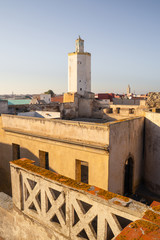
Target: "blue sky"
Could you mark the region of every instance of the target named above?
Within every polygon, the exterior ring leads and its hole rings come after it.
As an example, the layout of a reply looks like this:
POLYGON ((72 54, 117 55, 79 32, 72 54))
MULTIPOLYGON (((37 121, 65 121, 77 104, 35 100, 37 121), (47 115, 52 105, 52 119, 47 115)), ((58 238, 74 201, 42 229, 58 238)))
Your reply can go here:
POLYGON ((151 91, 160 91, 160 0, 73 0, 0 0, 0 81, 1 83, 0 94, 10 93, 14 92, 15 94, 24 93, 41 93, 51 88, 56 93, 67 92, 68 70, 68 58, 67 53, 75 51, 75 41, 79 34, 85 41, 85 51, 91 52, 92 70, 92 92, 109 92, 122 93, 126 92, 127 85, 130 84, 132 92, 141 93, 145 93, 151 91))

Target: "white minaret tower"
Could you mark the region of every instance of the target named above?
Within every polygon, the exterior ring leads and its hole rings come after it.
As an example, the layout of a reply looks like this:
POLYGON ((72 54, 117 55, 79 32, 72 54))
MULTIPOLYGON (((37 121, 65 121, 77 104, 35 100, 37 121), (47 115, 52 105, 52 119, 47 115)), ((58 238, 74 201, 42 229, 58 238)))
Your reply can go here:
POLYGON ((131 91, 130 85, 128 85, 127 90, 127 96, 130 95, 131 91))
POLYGON ((76 92, 81 95, 84 95, 85 91, 87 92, 91 92, 91 54, 87 52, 84 52, 84 40, 81 39, 80 36, 79 37, 76 41, 76 51, 68 54, 68 92, 76 92))

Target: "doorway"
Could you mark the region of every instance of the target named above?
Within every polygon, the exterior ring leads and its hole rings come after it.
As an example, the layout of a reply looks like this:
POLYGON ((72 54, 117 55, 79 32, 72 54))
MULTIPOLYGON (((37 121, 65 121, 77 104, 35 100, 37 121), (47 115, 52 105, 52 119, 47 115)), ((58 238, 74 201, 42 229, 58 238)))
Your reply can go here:
POLYGON ((124 178, 124 195, 127 196, 133 193, 133 160, 130 156, 126 161, 125 163, 124 178))

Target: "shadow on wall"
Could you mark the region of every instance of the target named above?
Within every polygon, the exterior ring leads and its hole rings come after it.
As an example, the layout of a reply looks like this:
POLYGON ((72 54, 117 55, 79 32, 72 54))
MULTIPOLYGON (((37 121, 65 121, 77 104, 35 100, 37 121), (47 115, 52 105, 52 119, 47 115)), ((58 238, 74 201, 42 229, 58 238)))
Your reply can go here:
POLYGON ((105 123, 113 121, 117 121, 117 119, 112 117, 108 115, 107 116, 106 114, 104 119, 92 118, 76 118, 71 120, 74 121, 87 122, 100 123, 105 123))
MULTIPOLYGON (((12 145, 3 143, 0 143, 0 192, 3 192, 11 196, 12 195, 11 188, 11 181, 10 166, 9 162, 13 160, 13 152, 12 145)), ((35 161, 35 165, 39 166, 39 158, 38 158, 31 152, 27 149, 22 147, 20 147, 20 158, 28 158, 34 161, 35 161)))
POLYGON ((160 197, 160 126, 154 122, 146 118, 145 119, 145 159, 144 166, 145 164, 144 173, 144 178, 146 187, 151 191, 159 195, 160 197))
POLYGON ((106 122, 113 121, 117 121, 117 118, 115 118, 111 117, 111 114, 105 114, 104 118, 106 122))

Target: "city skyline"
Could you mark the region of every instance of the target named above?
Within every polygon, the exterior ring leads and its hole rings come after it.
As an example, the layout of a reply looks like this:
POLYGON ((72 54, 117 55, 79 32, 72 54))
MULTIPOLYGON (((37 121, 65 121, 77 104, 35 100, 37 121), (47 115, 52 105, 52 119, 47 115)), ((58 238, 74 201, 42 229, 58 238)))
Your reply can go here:
POLYGON ((22 2, 17 0, 13 2, 8 0, 0 3, 0 25, 1 29, 0 62, 0 73, 1 85, 0 94, 10 94, 13 92, 16 94, 39 93, 51 89, 56 93, 67 92, 68 72, 68 52, 75 52, 75 41, 79 35, 84 39, 84 47, 86 51, 91 53, 91 83, 93 92, 106 92, 125 93, 129 83, 133 92, 140 93, 146 93, 150 91, 160 91, 160 71, 159 67, 160 57, 160 45, 159 47, 160 35, 159 28, 160 18, 159 14, 160 4, 158 0, 151 1, 147 0, 139 1, 96 1, 82 0, 81 2, 71 0, 67 1, 63 0, 45 1, 33 1, 22 2))

